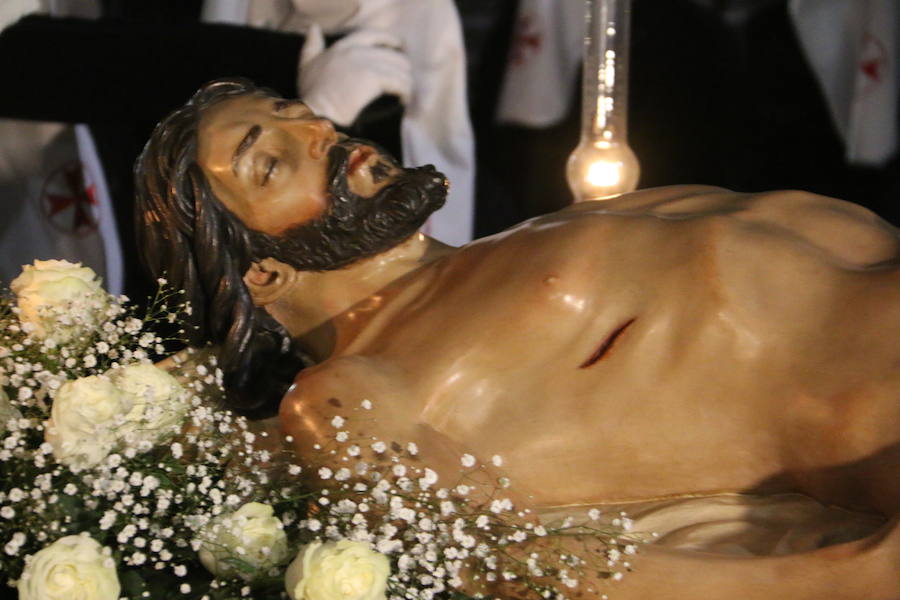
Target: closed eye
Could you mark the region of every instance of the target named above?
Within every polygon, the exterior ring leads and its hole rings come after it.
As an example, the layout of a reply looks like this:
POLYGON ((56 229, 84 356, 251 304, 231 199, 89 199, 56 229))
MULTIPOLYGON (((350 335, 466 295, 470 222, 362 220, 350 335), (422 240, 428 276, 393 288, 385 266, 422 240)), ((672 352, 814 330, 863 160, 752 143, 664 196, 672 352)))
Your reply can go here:
POLYGON ((262 177, 261 186, 266 186, 271 178, 278 164, 278 159, 275 157, 269 157, 266 164, 266 168, 262 177))
POLYGON ((273 104, 273 111, 282 117, 289 118, 299 118, 312 116, 312 111, 302 101, 296 100, 287 100, 281 99, 275 101, 273 104))

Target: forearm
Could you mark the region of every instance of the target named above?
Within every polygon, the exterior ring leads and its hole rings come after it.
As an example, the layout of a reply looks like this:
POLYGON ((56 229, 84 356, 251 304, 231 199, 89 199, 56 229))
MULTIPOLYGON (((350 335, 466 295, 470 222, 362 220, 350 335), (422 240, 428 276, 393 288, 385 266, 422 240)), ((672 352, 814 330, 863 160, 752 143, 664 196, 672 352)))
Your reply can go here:
POLYGON ((635 562, 636 572, 625 578, 616 590, 616 598, 623 600, 650 598, 657 600, 695 598, 728 598, 732 600, 769 600, 776 598, 795 600, 861 600, 895 600, 900 590, 897 563, 890 564, 876 553, 867 552, 854 544, 794 555, 758 558, 737 558, 697 554, 692 555, 650 547, 635 562))
MULTIPOLYGON (((600 597, 603 593, 616 600, 676 600, 718 598, 730 600, 896 600, 900 595, 900 536, 896 522, 874 535, 859 541, 828 547, 812 552, 766 557, 738 557, 716 554, 672 550, 650 544, 642 546, 638 554, 629 558, 633 571, 617 582, 606 580, 581 580, 579 590, 594 589, 586 597, 600 597)), ((505 583, 490 590, 502 598, 531 598, 516 584, 505 583)), ((580 544, 570 550, 584 549, 584 544, 580 544)))

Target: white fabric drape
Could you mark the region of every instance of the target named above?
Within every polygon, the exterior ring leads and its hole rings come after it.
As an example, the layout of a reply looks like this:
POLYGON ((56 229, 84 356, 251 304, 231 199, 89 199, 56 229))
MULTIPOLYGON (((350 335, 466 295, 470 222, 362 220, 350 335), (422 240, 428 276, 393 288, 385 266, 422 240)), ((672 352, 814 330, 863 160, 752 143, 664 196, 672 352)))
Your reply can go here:
MULTIPOLYGON (((0 229, 0 279, 8 282, 18 275, 21 265, 31 263, 35 259, 63 259, 88 265, 103 278, 106 290, 117 295, 123 292, 124 268, 121 247, 110 195, 94 143, 87 126, 44 122, 1 120, 0 125, 0 197, 5 221, 0 229)), ((99 3, 93 0, 60 0, 0 2, 0 29, 28 13, 37 10, 56 16, 97 17, 100 12, 99 3)))
POLYGON ((497 119, 502 122, 541 128, 554 125, 563 119, 569 108, 581 59, 584 34, 585 8, 583 0, 520 0, 507 68, 498 104, 497 119))
POLYGON ((900 2, 892 0, 790 0, 789 7, 792 21, 804 51, 820 85, 836 127, 846 143, 846 158, 850 163, 880 166, 896 152, 898 131, 897 113, 899 88, 898 73, 898 29, 900 25, 900 2))

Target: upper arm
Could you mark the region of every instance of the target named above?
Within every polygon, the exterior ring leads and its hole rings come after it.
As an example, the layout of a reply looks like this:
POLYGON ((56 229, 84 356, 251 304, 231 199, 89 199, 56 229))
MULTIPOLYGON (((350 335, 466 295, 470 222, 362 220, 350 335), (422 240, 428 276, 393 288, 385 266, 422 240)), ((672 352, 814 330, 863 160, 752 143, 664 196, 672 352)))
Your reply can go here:
POLYGON ((603 212, 632 216, 652 216, 667 220, 688 220, 724 216, 737 225, 749 225, 788 239, 794 239, 825 253, 831 260, 851 268, 861 268, 896 259, 900 250, 900 234, 897 229, 864 207, 852 203, 807 192, 793 190, 748 194, 704 186, 670 186, 641 191, 604 202, 600 207, 603 212))
MULTIPOLYGON (((498 479, 504 474, 481 457, 475 456, 475 467, 464 467, 461 460, 464 454, 475 454, 427 423, 422 417, 423 401, 411 392, 405 375, 378 361, 362 357, 346 357, 326 362, 301 374, 283 401, 280 413, 282 431, 291 437, 293 447, 302 463, 326 466, 334 469, 363 462, 374 468, 383 469, 399 462, 421 476, 426 467, 438 475, 438 487, 454 487, 463 480, 476 491, 474 497, 487 498, 496 492, 498 479), (358 453, 347 454, 351 446, 358 446, 358 453)), ((524 501, 511 492, 503 494, 522 506, 524 501)))
POLYGON ((865 267, 896 259, 900 248, 900 238, 898 230, 866 208, 848 202, 801 191, 780 191, 754 195, 746 210, 741 217, 793 236, 827 254, 832 260, 852 268, 865 267))

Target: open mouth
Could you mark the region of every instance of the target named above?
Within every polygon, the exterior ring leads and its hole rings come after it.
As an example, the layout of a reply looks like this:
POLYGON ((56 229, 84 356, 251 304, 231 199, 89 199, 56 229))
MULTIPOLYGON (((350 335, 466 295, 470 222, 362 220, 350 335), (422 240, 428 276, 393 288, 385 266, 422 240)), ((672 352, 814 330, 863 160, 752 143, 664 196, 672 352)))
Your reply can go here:
POLYGON ((347 173, 349 175, 354 173, 361 167, 367 163, 375 151, 371 147, 365 146, 357 146, 350 154, 348 162, 347 173))

